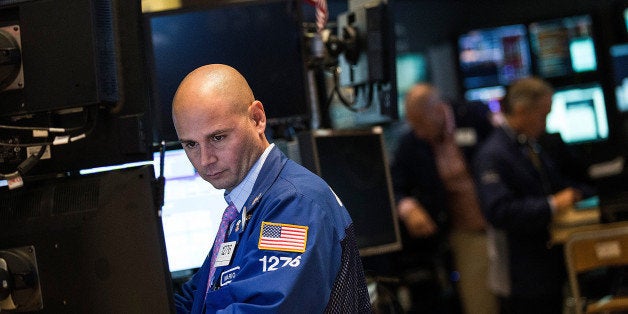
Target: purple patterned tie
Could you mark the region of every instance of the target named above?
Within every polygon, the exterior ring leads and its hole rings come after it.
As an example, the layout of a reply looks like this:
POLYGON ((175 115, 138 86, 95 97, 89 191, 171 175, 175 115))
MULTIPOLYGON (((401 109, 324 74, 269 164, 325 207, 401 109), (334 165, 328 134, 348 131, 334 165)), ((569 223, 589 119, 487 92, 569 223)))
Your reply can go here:
POLYGON ((225 210, 223 214, 219 229, 216 235, 212 249, 213 250, 210 265, 210 273, 208 279, 208 291, 212 279, 215 272, 215 267, 214 265, 221 246, 224 241, 227 231, 231 223, 238 216, 238 211, 234 204, 230 202, 228 207, 225 210))

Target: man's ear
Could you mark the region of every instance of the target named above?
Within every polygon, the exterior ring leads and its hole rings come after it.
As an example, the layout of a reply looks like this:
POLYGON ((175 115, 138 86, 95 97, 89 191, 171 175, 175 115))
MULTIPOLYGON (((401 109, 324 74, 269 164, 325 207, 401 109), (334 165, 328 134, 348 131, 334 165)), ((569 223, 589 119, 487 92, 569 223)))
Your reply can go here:
POLYGON ((250 109, 250 116, 253 121, 254 121, 256 126, 261 126, 265 129, 266 122, 266 118, 264 109, 263 105, 260 101, 256 100, 251 104, 250 109))

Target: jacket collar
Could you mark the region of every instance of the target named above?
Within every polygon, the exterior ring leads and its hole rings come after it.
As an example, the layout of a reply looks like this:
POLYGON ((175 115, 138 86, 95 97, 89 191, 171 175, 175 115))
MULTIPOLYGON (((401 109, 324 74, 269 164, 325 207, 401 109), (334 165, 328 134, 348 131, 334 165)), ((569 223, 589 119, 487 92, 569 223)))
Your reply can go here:
POLYGON ((244 205, 249 214, 253 211, 260 202, 266 192, 278 178, 280 173, 288 159, 282 151, 276 147, 273 147, 261 169, 250 195, 244 205))

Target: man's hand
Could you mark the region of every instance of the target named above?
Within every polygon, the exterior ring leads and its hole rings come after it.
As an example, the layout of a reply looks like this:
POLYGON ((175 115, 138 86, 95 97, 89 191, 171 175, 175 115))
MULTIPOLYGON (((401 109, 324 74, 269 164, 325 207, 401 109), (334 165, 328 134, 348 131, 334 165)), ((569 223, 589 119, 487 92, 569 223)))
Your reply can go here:
POLYGON ((557 213, 563 213, 573 208, 574 204, 582 199, 582 195, 580 191, 576 189, 570 187, 562 190, 552 195, 552 200, 555 207, 557 213))
POLYGON ((409 233, 412 237, 423 238, 433 235, 438 229, 436 225, 430 216, 421 204, 416 199, 408 197, 399 201, 397 206, 399 215, 409 233))

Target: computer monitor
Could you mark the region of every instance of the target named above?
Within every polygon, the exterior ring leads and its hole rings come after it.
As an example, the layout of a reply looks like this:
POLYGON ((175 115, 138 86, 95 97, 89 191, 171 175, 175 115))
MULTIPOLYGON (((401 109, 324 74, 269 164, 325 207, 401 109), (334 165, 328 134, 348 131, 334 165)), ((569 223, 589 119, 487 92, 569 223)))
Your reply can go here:
POLYGON ((618 111, 623 112, 628 112, 628 43, 612 45, 610 48, 611 61, 613 73, 616 104, 618 111))
POLYGON ((185 151, 179 146, 175 147, 168 143, 164 147, 162 168, 162 152, 153 152, 153 160, 91 169, 82 169, 81 174, 97 173, 149 164, 153 164, 155 177, 163 176, 164 180, 163 193, 163 204, 161 208, 161 216, 169 269, 174 280, 181 281, 192 275, 200 268, 211 248, 220 223, 222 214, 227 205, 224 196, 224 189, 216 189, 209 183, 201 178, 187 157, 185 151))
POLYGON ((552 101, 552 109, 547 118, 547 129, 548 133, 554 133, 559 132, 564 142, 568 144, 574 144, 606 140, 609 135, 609 128, 604 95, 602 87, 599 83, 591 83, 587 84, 581 84, 559 87, 557 87, 552 101))
POLYGON ((500 112, 501 108, 500 103, 506 92, 506 87, 502 86, 493 86, 487 87, 467 90, 464 94, 465 101, 472 102, 479 101, 487 105, 492 112, 500 112))
POLYGON ((625 30, 628 34, 628 7, 627 7, 623 9, 623 18, 625 29, 625 30))
POLYGON ((527 36, 527 27, 522 24, 495 27, 471 30, 458 37, 458 51, 459 67, 461 74, 462 84, 465 90, 492 86, 507 85, 514 80, 531 74, 530 54, 527 36))
MULTIPOLYGON (((154 171, 151 165, 140 166, 89 174, 30 181, 21 188, 12 190, 5 187, 0 188, 0 276, 3 280, 1 299, 5 299, 7 288, 11 293, 10 298, 19 311, 34 313, 174 313, 172 286, 165 250, 162 225, 156 201, 154 171), (8 278, 2 278, 8 268, 8 278)), ((0 300, 4 311, 7 300, 0 300)))
MULTIPOLYGON (((164 203, 162 209, 162 221, 169 267, 174 278, 189 276, 202 265, 213 244, 213 240, 218 229, 223 211, 227 206, 224 196, 224 190, 216 189, 200 177, 188 159, 183 149, 165 150, 164 163, 164 174, 165 179, 164 194, 164 203)), ((158 172, 160 161, 160 153, 155 153, 154 165, 158 172)))
POLYGON ((47 175, 79 171, 83 169, 151 159, 150 147, 152 143, 149 114, 149 86, 146 74, 144 44, 141 28, 141 1, 117 0, 19 1, 0 1, 0 112, 0 177, 4 178, 20 171, 21 177, 47 175), (43 146, 47 147, 42 156, 28 167, 22 165, 43 146))
POLYGON ((368 256, 397 251, 401 249, 401 239, 393 196, 391 180, 384 140, 381 128, 377 127, 372 129, 354 130, 318 130, 300 133, 298 137, 301 164, 320 176, 326 181, 343 202, 353 221, 357 239, 357 243, 361 256, 368 256))
POLYGON ((301 1, 291 0, 281 0, 265 1, 231 1, 227 4, 223 1, 207 1, 205 5, 144 14, 150 72, 152 81, 155 136, 156 142, 177 140, 176 134, 171 118, 171 103, 175 92, 182 79, 190 72, 200 66, 212 63, 222 63, 232 66, 241 72, 251 86, 256 98, 263 102, 269 125, 308 120, 309 115, 308 94, 306 86, 306 65, 301 17, 301 1))
POLYGON ((545 78, 561 77, 576 73, 592 72, 597 70, 597 59, 593 33, 591 16, 587 15, 581 15, 534 22, 529 25, 530 38, 536 73, 545 78))
POLYGON ((612 34, 614 38, 612 42, 615 43, 623 43, 628 42, 628 0, 615 0, 605 16, 609 21, 612 27, 610 30, 613 32, 612 34))

